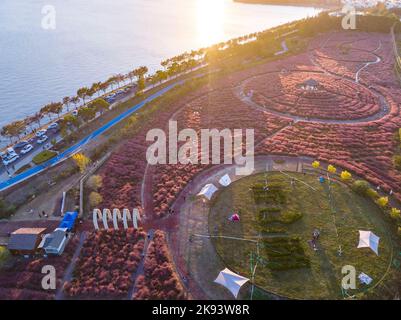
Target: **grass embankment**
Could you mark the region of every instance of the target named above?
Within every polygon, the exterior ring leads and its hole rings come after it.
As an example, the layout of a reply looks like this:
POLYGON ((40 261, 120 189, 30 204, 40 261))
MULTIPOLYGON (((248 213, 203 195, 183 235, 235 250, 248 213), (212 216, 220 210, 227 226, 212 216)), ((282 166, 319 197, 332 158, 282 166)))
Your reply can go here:
POLYGON ((41 164, 49 160, 57 155, 57 152, 49 150, 44 150, 38 154, 32 159, 33 163, 34 163, 37 165, 41 164))
MULTIPOLYGON (((331 183, 331 192, 327 183, 319 184, 317 177, 292 173, 290 174, 312 186, 316 191, 298 181, 292 188, 289 178, 279 173, 269 173, 267 177, 269 190, 264 190, 265 176, 261 174, 241 179, 222 191, 212 203, 209 218, 209 230, 217 230, 217 235, 258 240, 259 254, 255 242, 218 238, 212 239, 217 251, 227 266, 245 276, 251 278, 251 266, 258 262, 255 275, 255 283, 266 290, 282 296, 301 299, 307 298, 316 299, 342 298, 341 289, 342 267, 346 265, 355 266, 358 276, 362 271, 374 279, 369 287, 374 286, 385 274, 390 262, 392 245, 388 235, 388 228, 378 207, 368 199, 361 197, 342 184, 331 183), (368 248, 357 249, 359 234, 358 230, 370 230, 380 237, 379 256, 368 248), (308 243, 315 228, 319 230, 321 235, 318 241, 318 251, 314 251, 308 243), (231 213, 239 213, 241 221, 236 223, 227 220, 231 213), (338 254, 341 246, 341 255, 338 254)), ((356 294, 365 291, 368 287, 362 285, 357 281, 357 289, 349 293, 356 294)))

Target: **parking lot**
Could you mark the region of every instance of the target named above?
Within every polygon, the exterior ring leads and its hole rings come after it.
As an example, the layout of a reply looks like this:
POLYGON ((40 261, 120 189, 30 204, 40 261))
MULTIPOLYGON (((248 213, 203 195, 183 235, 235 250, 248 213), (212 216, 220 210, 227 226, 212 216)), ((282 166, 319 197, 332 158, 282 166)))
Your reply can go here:
MULTIPOLYGON (((17 156, 13 157, 14 152, 8 153, 5 149, 3 152, 3 156, 8 160, 4 161, 0 161, 0 181, 5 181, 14 175, 16 171, 31 163, 33 158, 43 150, 52 148, 52 141, 57 143, 62 140, 58 127, 55 124, 57 121, 47 125, 46 129, 42 129, 36 132, 43 131, 43 135, 47 136, 46 140, 42 142, 39 136, 35 136, 29 139, 23 139, 16 143, 11 147, 17 156), (28 144, 32 146, 31 150, 24 154, 23 150, 23 146, 18 147, 19 144, 28 144), (11 162, 6 158, 13 158, 11 162), (51 128, 53 124, 55 127, 51 128)), ((123 89, 119 89, 103 97, 110 105, 125 98, 134 91, 135 86, 131 85, 123 89)), ((70 113, 77 117, 77 110, 75 110, 70 113)))

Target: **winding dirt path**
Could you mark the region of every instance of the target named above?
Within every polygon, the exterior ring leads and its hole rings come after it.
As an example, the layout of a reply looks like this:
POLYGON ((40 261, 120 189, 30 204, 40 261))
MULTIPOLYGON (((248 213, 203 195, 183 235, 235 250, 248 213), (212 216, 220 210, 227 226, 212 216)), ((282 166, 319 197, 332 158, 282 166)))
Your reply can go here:
MULTIPOLYGON (((362 71, 371 65, 379 63, 382 61, 380 57, 374 53, 381 48, 382 44, 381 41, 379 45, 374 51, 370 53, 376 56, 376 61, 368 61, 361 67, 357 71, 355 75, 355 80, 348 79, 348 78, 325 69, 313 59, 311 51, 309 54, 309 58, 313 64, 322 70, 322 72, 328 76, 334 76, 343 80, 363 87, 379 99, 379 103, 380 111, 373 115, 361 118, 345 120, 335 119, 327 119, 307 117, 300 116, 287 113, 283 113, 264 106, 262 106, 253 101, 251 97, 246 94, 244 88, 250 82, 260 77, 263 77, 267 73, 253 76, 243 81, 234 88, 234 93, 238 99, 250 106, 259 110, 267 112, 276 116, 282 117, 296 122, 300 121, 305 122, 331 124, 344 124, 349 125, 361 123, 366 123, 379 120, 390 113, 390 108, 384 96, 359 82, 360 76, 360 72, 362 71)), ((305 72, 305 71, 291 70, 289 72, 305 72)), ((306 71, 311 73, 319 73, 321 72, 306 71)), ((280 71, 270 72, 273 73, 280 73, 280 71)), ((361 49, 353 49, 355 50, 366 51, 361 49)))

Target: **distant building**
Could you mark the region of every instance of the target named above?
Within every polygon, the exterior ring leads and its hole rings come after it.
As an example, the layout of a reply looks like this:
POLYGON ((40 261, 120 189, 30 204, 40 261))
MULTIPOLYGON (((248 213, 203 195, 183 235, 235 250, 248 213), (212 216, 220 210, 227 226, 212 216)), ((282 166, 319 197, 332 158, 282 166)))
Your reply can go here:
POLYGON ((68 241, 68 232, 67 228, 56 228, 52 233, 48 234, 45 235, 42 240, 38 247, 38 248, 43 250, 46 254, 55 255, 61 255, 64 251, 66 245, 68 241))
POLYGON ((304 82, 300 84, 300 88, 303 90, 311 91, 318 90, 320 86, 319 82, 313 79, 309 79, 304 82))
POLYGON ((342 0, 342 2, 345 6, 345 4, 352 6, 356 8, 369 8, 377 6, 379 3, 383 3, 387 9, 400 8, 401 8, 401 1, 399 0, 342 0))
POLYGON ((28 255, 37 253, 39 244, 41 243, 43 235, 45 234, 46 228, 21 228, 11 233, 10 239, 7 247, 12 254, 28 255))

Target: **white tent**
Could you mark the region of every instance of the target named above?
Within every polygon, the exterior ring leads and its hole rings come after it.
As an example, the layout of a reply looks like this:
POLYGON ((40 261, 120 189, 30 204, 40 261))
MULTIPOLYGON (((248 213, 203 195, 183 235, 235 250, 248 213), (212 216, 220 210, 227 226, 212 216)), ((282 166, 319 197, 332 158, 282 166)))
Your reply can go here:
POLYGON ((360 237, 358 247, 356 248, 363 248, 368 247, 372 250, 378 255, 378 250, 379 242, 380 238, 370 231, 365 231, 359 230, 360 237))
POLYGON ((361 283, 368 285, 374 280, 366 274, 362 272, 358 277, 361 283))
POLYGON ((216 186, 212 184, 206 184, 198 194, 198 196, 203 196, 207 198, 209 200, 211 199, 214 193, 218 190, 216 186))
POLYGON ((226 187, 230 185, 232 181, 231 180, 228 174, 224 175, 223 177, 221 177, 219 181, 220 185, 221 185, 226 187))
POLYGON ((227 268, 226 268, 220 272, 218 276, 214 281, 214 282, 224 286, 237 298, 240 289, 245 283, 249 281, 249 279, 236 274, 227 268))

